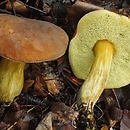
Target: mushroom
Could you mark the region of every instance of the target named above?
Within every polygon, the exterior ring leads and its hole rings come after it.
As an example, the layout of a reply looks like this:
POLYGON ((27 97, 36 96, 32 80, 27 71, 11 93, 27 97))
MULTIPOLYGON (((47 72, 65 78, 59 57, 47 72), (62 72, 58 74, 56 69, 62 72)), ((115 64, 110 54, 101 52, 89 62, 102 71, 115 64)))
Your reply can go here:
POLYGON ((91 113, 93 113, 93 108, 98 99, 105 88, 119 88, 126 85, 130 83, 130 50, 129 46, 130 40, 130 22, 129 18, 120 15, 106 10, 97 10, 99 11, 94 11, 87 14, 82 17, 79 21, 75 35, 70 42, 69 49, 69 61, 73 72, 78 78, 83 79, 85 80, 82 85, 79 91, 77 99, 77 103, 78 105, 83 107, 91 113))
POLYGON ((25 63, 34 63, 46 61, 55 60, 64 54, 67 48, 68 42, 68 37, 66 33, 59 27, 51 23, 43 21, 32 19, 22 18, 11 15, 5 14, 0 14, 0 47, 0 54, 2 58, 0 62, 0 102, 6 103, 7 102, 12 102, 16 96, 20 94, 23 87, 24 75, 24 69, 25 63))

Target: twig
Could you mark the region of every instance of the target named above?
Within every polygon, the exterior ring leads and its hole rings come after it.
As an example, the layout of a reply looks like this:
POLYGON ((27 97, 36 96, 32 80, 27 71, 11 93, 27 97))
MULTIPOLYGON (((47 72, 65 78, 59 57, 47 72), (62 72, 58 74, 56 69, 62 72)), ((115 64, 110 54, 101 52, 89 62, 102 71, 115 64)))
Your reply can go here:
POLYGON ((43 11, 37 8, 30 6, 25 3, 21 2, 23 1, 17 0, 16 1, 18 2, 23 5, 24 5, 29 8, 36 11, 41 12, 39 13, 45 14, 43 11))

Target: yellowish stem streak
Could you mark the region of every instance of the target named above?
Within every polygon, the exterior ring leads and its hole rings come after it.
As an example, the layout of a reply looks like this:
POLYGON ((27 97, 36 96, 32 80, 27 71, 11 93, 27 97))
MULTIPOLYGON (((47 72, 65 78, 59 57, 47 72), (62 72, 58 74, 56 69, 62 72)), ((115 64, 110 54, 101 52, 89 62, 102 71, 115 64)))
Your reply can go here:
POLYGON ((3 103, 7 102, 11 102, 13 101, 15 97, 19 95, 23 87, 24 75, 24 69, 25 63, 20 63, 12 61, 11 61, 7 59, 2 58, 2 60, 0 62, 0 102, 4 102, 3 103))
POLYGON ((89 74, 87 78, 84 82, 80 89, 77 100, 78 105, 85 104, 86 104, 88 110, 92 112, 94 106, 104 89, 106 82, 108 78, 109 73, 111 65, 111 63, 114 51, 114 47, 113 43, 110 42, 106 40, 101 40, 96 43, 93 49, 94 49, 95 57, 94 62, 91 69, 89 74))

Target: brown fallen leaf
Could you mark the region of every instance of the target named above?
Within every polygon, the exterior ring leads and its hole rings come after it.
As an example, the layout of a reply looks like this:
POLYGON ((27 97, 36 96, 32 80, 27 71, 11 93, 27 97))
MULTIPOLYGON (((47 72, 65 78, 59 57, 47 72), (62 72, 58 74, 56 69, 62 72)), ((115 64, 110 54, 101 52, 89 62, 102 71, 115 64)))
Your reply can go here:
MULTIPOLYGON (((54 95, 59 93, 60 87, 60 86, 57 80, 56 79, 45 79, 44 77, 45 82, 47 86, 48 91, 52 94, 54 95)), ((51 78, 51 74, 47 77, 50 77, 51 78)))
POLYGON ((73 122, 75 122, 75 121, 78 116, 78 112, 71 108, 72 107, 67 106, 63 103, 59 102, 54 102, 51 108, 51 111, 46 114, 46 115, 41 121, 38 125, 36 129, 37 130, 54 130, 58 128, 58 125, 60 129, 61 127, 65 130, 72 130, 76 129, 72 126, 73 122))
POLYGON ((25 109, 21 109, 23 110, 15 111, 17 112, 13 111, 9 112, 5 117, 4 119, 6 123, 9 123, 10 125, 8 129, 9 130, 14 130, 18 129, 23 130, 28 130, 29 129, 29 125, 30 119, 31 121, 34 117, 34 113, 29 112, 31 113, 26 112, 29 110, 25 109))
POLYGON ((123 113, 123 110, 114 106, 111 106, 109 110, 109 113, 111 120, 114 120, 118 122, 121 121, 123 113))
POLYGON ((25 91, 26 93, 31 86, 32 88, 33 83, 34 85, 34 80, 29 79, 24 81, 24 86, 22 91, 25 93, 25 91))
POLYGON ((54 69, 50 66, 48 66, 50 67, 46 66, 44 72, 44 74, 46 75, 42 76, 42 78, 44 81, 46 85, 47 89, 51 94, 55 95, 59 93, 59 91, 63 86, 63 84, 59 79, 54 69))
POLYGON ((68 124, 75 121, 79 114, 79 113, 72 108, 68 106, 67 107, 64 103, 60 102, 55 102, 52 104, 51 111, 56 114, 56 117, 55 115, 54 120, 58 120, 58 123, 61 124, 68 124))
POLYGON ((125 109, 123 113, 123 115, 120 125, 120 130, 130 130, 130 111, 125 109))
POLYGON ((10 125, 4 122, 0 122, 0 130, 7 130, 7 129, 10 125))
POLYGON ((74 3, 76 4, 74 4, 70 7, 68 7, 67 12, 68 12, 67 15, 68 20, 72 21, 76 20, 77 22, 79 19, 80 18, 85 14, 91 11, 103 9, 105 8, 97 6, 96 5, 85 2, 83 2, 78 0, 74 3))
POLYGON ((47 95, 44 91, 44 90, 43 86, 45 85, 43 85, 41 80, 40 77, 37 76, 35 80, 34 89, 35 93, 36 91, 37 96, 41 96, 45 97, 47 95))
POLYGON ((52 130, 52 123, 53 117, 56 115, 52 112, 47 113, 46 115, 41 121, 36 128, 36 130, 52 130))
MULTIPOLYGON (((13 1, 13 5, 16 12, 21 14, 25 14, 28 13, 29 10, 28 9, 25 5, 22 4, 17 1, 13 1)), ((8 1, 6 5, 6 9, 9 11, 13 11, 11 10, 13 9, 11 1, 8 1)))
POLYGON ((53 126, 53 130, 76 130, 76 128, 69 124, 63 124, 65 125, 62 125, 58 126, 60 125, 53 126))

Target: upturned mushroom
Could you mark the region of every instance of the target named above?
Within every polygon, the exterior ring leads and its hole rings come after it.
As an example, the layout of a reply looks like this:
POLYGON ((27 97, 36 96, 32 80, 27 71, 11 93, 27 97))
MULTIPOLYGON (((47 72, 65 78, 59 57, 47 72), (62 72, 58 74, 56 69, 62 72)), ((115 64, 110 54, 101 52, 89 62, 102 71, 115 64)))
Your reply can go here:
POLYGON ((3 57, 0 62, 0 102, 11 102, 13 101, 15 97, 19 95, 23 87, 24 75, 24 69, 25 63, 35 63, 45 61, 55 60, 64 54, 66 50, 68 43, 68 37, 66 33, 59 27, 51 23, 43 21, 32 19, 22 18, 6 14, 0 14, 0 55, 3 57))
POLYGON ((97 10, 99 11, 94 11, 87 14, 81 18, 77 26, 76 34, 75 35, 70 42, 69 51, 69 59, 71 67, 73 72, 78 78, 83 79, 85 80, 80 89, 78 94, 77 101, 77 102, 79 106, 81 105, 85 107, 88 111, 93 112, 93 108, 98 99, 105 88, 119 88, 124 86, 130 83, 130 27, 130 22, 129 18, 126 17, 106 10, 97 10))

